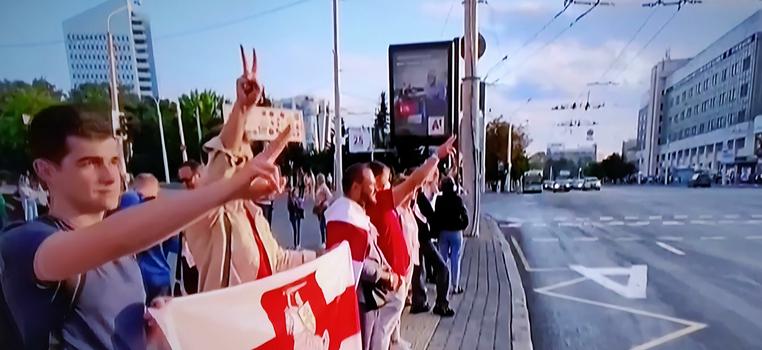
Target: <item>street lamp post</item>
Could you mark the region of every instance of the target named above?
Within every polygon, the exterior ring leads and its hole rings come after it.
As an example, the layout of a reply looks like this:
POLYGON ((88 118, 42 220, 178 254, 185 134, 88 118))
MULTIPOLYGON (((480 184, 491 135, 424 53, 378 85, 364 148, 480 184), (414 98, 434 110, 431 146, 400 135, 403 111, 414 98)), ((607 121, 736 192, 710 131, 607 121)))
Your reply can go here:
POLYGON ((334 67, 334 119, 334 144, 335 148, 334 153, 334 180, 336 194, 341 194, 342 172, 343 172, 342 163, 342 142, 343 138, 341 130, 342 121, 340 116, 341 112, 340 98, 339 59, 339 15, 338 0, 333 0, 332 8, 333 10, 333 50, 334 55, 333 59, 334 67))
POLYGON ((180 141, 180 145, 183 162, 188 162, 187 149, 184 134, 182 119, 182 113, 179 100, 177 101, 176 108, 178 122, 180 141))
POLYGON ((155 104, 158 116, 159 129, 160 133, 160 137, 162 152, 164 172, 165 179, 165 183, 170 183, 169 171, 168 166, 167 153, 165 143, 165 138, 163 126, 163 119, 158 100, 151 95, 145 97, 149 97, 155 104))

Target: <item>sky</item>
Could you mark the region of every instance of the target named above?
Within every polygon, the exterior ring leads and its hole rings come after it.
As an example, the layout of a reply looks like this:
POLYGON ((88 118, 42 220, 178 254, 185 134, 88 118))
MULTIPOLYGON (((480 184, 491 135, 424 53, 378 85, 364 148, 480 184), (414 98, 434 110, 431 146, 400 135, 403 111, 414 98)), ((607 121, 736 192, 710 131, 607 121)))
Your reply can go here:
MULTIPOLYGON (((650 68, 668 53, 673 58, 692 57, 761 7, 762 0, 704 0, 701 5, 685 6, 675 15, 676 7, 643 8, 637 0, 612 0, 616 6, 599 6, 569 28, 570 24, 591 6, 573 5, 555 20, 550 19, 563 8, 563 0, 491 0, 479 5, 478 25, 488 47, 478 64, 478 74, 490 83, 487 94, 487 119, 499 117, 526 126, 530 139, 529 152, 544 151, 548 143, 564 143, 569 147, 584 144, 587 127, 570 129, 555 125, 571 119, 596 122, 594 139, 601 157, 621 150, 622 140, 635 137, 637 113, 647 87, 650 68), (589 90, 591 103, 605 103, 607 107, 586 113, 551 111, 553 105, 584 100, 589 90), (587 86, 595 81, 615 81, 615 86, 587 86), (510 58, 498 64, 506 54, 510 58)), ((159 92, 162 98, 174 98, 193 89, 209 89, 234 97, 234 81, 241 72, 238 44, 257 48, 260 76, 269 94, 276 98, 310 93, 333 101, 332 14, 330 0, 230 0, 222 1, 180 0, 142 0, 142 10, 151 20, 159 92)), ((342 107, 350 112, 345 119, 347 125, 370 124, 380 93, 388 89, 387 47, 391 44, 447 40, 463 34, 463 9, 461 0, 340 0, 340 43, 342 107)), ((62 32, 62 21, 99 4, 103 0, 0 0, 0 79, 25 80, 44 77, 66 92, 70 88, 62 32)))

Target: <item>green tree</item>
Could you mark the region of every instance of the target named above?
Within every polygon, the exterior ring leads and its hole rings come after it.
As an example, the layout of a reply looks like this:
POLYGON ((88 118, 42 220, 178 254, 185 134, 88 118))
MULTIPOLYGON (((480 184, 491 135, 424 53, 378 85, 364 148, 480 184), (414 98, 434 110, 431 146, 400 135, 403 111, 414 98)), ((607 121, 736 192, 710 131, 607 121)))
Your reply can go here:
POLYGON ((376 113, 376 116, 374 124, 374 143, 377 148, 387 148, 389 141, 389 116, 387 103, 386 98, 386 93, 382 92, 380 95, 379 107, 376 113))
POLYGON ((219 127, 223 122, 222 111, 221 107, 224 101, 224 97, 211 90, 205 90, 201 92, 194 90, 187 94, 183 94, 179 98, 183 119, 183 128, 189 157, 201 159, 202 151, 198 134, 203 139, 214 129, 219 127), (197 113, 200 121, 201 133, 198 129, 196 119, 197 113))
POLYGON ((26 151, 27 127, 24 123, 23 115, 33 116, 41 110, 47 107, 61 102, 63 94, 51 84, 43 79, 35 79, 31 84, 20 81, 11 81, 5 80, 0 82, 0 169, 5 169, 15 172, 20 172, 29 167, 30 161, 26 151))
MULTIPOLYGON (((486 181, 496 181, 502 179, 502 175, 499 171, 499 164, 506 165, 508 156, 508 134, 511 129, 510 123, 497 119, 488 123, 486 129, 486 146, 485 161, 486 181)), ((524 126, 514 125, 512 129, 511 176, 512 179, 519 179, 529 168, 529 161, 526 154, 526 149, 531 142, 524 126)))

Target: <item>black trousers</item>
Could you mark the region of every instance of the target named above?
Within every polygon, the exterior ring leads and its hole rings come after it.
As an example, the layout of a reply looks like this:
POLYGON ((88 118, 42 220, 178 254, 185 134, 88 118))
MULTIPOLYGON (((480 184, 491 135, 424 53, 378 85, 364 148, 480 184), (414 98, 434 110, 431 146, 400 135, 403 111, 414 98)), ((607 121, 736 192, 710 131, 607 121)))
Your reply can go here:
POLYGON ((432 267, 436 280, 436 288, 437 294, 435 306, 445 308, 449 307, 449 302, 448 298, 450 285, 449 286, 450 272, 444 260, 431 240, 420 241, 420 263, 414 267, 412 286, 412 306, 422 306, 427 303, 426 280, 426 271, 424 263, 429 263, 432 267))

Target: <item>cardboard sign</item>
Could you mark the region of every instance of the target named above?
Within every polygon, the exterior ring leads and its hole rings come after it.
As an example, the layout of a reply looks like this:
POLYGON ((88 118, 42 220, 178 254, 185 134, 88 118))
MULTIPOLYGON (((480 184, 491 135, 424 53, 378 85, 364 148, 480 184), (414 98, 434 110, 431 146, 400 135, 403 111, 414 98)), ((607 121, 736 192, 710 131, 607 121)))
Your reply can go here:
POLYGON ((299 110, 264 107, 252 107, 247 112, 247 120, 245 129, 250 140, 255 141, 272 141, 282 131, 289 125, 291 125, 291 136, 288 142, 293 142, 304 143, 304 123, 301 110, 299 110))

